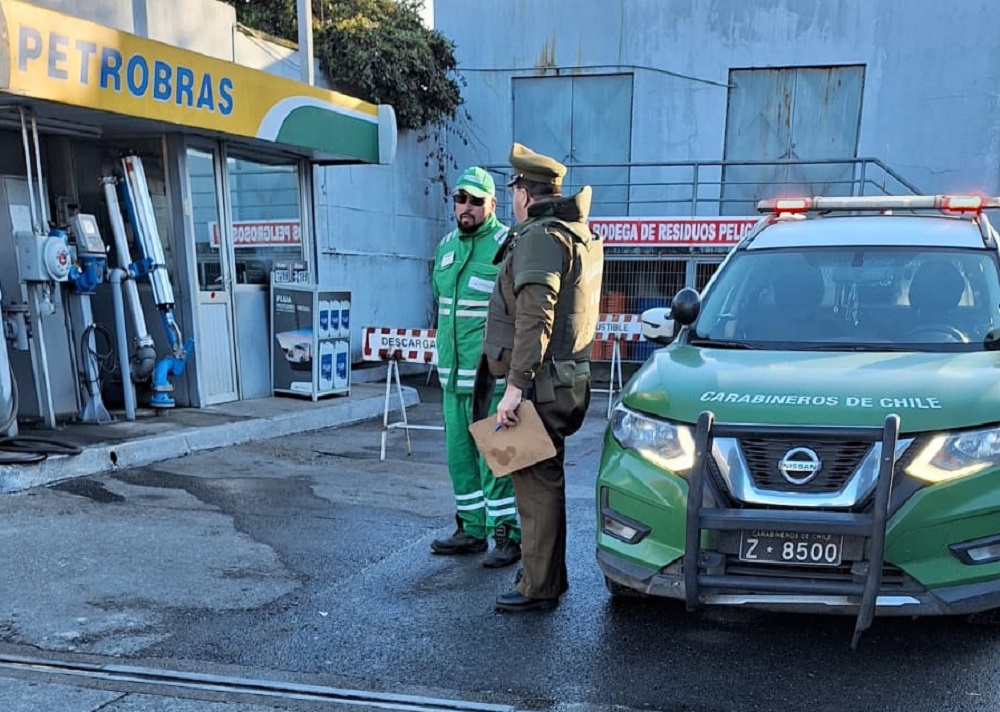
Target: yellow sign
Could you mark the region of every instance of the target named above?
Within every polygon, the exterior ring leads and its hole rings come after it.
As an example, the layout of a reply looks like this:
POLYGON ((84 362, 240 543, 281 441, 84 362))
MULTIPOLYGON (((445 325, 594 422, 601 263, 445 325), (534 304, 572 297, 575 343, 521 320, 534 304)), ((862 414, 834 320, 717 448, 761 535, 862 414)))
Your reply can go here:
POLYGON ((379 161, 379 107, 364 101, 161 43, 15 0, 0 0, 0 92, 241 136, 279 142, 373 162, 379 161))

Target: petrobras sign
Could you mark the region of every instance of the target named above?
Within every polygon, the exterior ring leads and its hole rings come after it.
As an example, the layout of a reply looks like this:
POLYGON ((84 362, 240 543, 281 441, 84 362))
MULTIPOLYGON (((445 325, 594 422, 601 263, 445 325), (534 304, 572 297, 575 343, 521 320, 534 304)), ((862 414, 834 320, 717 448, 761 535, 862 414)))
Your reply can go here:
POLYGON ((0 92, 41 100, 297 146, 372 162, 379 160, 379 112, 377 106, 340 94, 131 34, 16 0, 0 0, 0 92))
POLYGON ((657 247, 682 247, 735 246, 749 231, 760 218, 754 217, 652 217, 648 218, 616 217, 591 218, 589 225, 593 232, 602 239, 606 247, 630 247, 634 246, 657 247))

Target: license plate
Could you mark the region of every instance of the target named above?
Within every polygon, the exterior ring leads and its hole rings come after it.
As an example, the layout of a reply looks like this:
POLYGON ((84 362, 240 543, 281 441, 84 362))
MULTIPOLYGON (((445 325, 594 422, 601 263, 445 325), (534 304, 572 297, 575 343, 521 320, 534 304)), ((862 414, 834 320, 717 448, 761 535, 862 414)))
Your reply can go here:
POLYGON ((747 562, 774 563, 794 565, 835 566, 841 564, 843 547, 843 536, 839 535, 763 530, 747 530, 741 532, 739 560, 747 562))

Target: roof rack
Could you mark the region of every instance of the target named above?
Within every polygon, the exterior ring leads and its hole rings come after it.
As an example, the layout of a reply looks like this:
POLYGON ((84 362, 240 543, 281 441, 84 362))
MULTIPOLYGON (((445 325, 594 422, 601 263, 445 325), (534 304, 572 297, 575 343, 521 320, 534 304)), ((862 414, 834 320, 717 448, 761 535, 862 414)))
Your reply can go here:
POLYGON ((988 197, 973 195, 954 196, 950 195, 914 195, 910 196, 813 197, 778 198, 759 201, 757 205, 758 212, 765 213, 793 214, 814 211, 867 211, 902 210, 936 210, 948 212, 978 213, 987 208, 1000 208, 1000 197, 988 197))

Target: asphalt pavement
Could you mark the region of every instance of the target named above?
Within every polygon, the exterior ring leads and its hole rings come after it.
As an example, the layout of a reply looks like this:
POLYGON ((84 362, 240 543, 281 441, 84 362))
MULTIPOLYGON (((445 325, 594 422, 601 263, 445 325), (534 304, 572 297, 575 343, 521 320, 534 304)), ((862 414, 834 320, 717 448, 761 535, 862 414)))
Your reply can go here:
MULTIPOLYGON (((429 542, 454 528, 442 433, 413 431, 413 454, 407 456, 402 431, 390 432, 386 462, 379 461, 380 426, 374 422, 260 439, 142 466, 79 478, 0 497, 0 528, 9 547, 0 567, 0 709, 10 712, 45 710, 120 712, 209 712, 325 709, 500 710, 713 712, 887 710, 926 712, 1000 709, 1000 620, 994 615, 971 619, 879 620, 851 652, 852 618, 792 616, 720 608, 689 615, 673 601, 610 600, 594 558, 594 487, 607 404, 599 395, 581 432, 569 442, 567 475, 569 591, 555 612, 511 615, 493 612, 493 598, 511 587, 514 571, 483 569, 477 557, 441 557, 430 554, 429 542)), ((417 381, 422 403, 409 412, 417 423, 440 423, 439 393, 417 381)))

